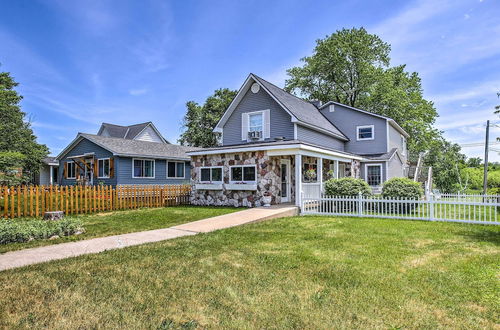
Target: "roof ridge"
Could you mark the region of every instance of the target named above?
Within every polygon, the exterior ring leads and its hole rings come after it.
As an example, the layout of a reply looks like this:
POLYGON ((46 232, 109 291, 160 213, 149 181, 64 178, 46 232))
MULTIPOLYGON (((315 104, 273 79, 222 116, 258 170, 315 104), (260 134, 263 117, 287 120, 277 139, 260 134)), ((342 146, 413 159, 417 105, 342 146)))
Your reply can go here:
POLYGON ((278 86, 270 82, 255 74, 251 73, 253 75, 259 79, 260 79, 279 89, 290 95, 299 100, 306 103, 311 105, 314 106, 313 104, 308 101, 293 94, 285 90, 285 89, 278 86))

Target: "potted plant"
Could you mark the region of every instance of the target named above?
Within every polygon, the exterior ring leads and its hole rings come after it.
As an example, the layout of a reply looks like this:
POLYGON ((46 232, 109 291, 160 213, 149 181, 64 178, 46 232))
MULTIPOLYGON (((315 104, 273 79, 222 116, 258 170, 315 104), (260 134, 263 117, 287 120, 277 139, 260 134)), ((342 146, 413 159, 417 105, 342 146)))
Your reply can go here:
POLYGON ((307 180, 310 181, 315 180, 317 176, 316 171, 316 170, 312 168, 308 168, 310 169, 306 170, 304 175, 307 180))
POLYGON ((271 207, 272 197, 271 193, 267 192, 264 192, 262 199, 262 203, 263 202, 265 207, 271 207))

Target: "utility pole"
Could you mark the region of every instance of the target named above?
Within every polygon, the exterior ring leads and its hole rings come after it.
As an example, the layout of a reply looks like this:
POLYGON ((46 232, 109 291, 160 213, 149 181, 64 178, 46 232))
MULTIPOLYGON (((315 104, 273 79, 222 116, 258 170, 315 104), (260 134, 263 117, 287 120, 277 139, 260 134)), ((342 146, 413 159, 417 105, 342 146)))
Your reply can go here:
POLYGON ((487 120, 486 128, 485 147, 484 166, 483 188, 483 194, 486 195, 487 193, 487 185, 488 165, 488 160, 489 140, 489 132, 490 122, 491 121, 487 120))

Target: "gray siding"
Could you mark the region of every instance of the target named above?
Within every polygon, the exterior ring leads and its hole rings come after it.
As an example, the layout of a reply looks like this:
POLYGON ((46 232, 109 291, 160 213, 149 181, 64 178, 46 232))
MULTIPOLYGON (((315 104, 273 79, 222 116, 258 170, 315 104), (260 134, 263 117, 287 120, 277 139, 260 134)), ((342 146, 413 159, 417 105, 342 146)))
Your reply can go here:
POLYGON ((401 161, 397 155, 395 155, 388 163, 388 179, 395 177, 402 177, 404 176, 403 165, 401 161))
POLYGON ((358 111, 347 108, 339 105, 335 105, 335 112, 330 112, 328 107, 326 107, 320 111, 338 128, 351 140, 345 144, 345 151, 357 154, 374 154, 387 152, 387 143, 386 120, 382 118, 377 117, 358 111), (374 140, 357 141, 357 126, 363 126, 366 125, 374 125, 375 136, 374 140))
POLYGON ((155 177, 150 179, 148 178, 132 178, 132 158, 126 157, 115 157, 115 163, 118 163, 116 174, 116 177, 118 181, 118 184, 156 184, 160 185, 167 184, 176 184, 189 183, 190 177, 190 162, 188 161, 185 162, 185 175, 184 179, 167 179, 167 170, 166 172, 167 161, 163 159, 155 159, 155 177))
POLYGON ((258 93, 254 93, 248 90, 223 127, 223 145, 228 145, 241 144, 247 142, 242 140, 241 136, 242 120, 242 114, 255 111, 270 109, 270 139, 267 140, 272 140, 276 137, 282 136, 290 140, 294 138, 294 127, 291 121, 291 116, 270 96, 261 88, 258 93))
POLYGON ((344 151, 344 142, 340 140, 330 136, 303 126, 297 124, 297 139, 301 141, 307 142, 321 146, 342 151, 344 151))
POLYGON ((43 185, 49 185, 50 183, 50 167, 47 165, 43 165, 41 168, 36 181, 36 184, 43 185))
MULTIPOLYGON (((81 155, 87 153, 94 152, 96 158, 108 158, 113 157, 112 153, 101 147, 85 139, 84 139, 77 144, 66 154, 64 158, 60 160, 59 173, 59 182, 63 185, 74 185, 77 181, 74 179, 65 179, 63 174, 64 168, 64 164, 69 160, 68 157, 72 156, 81 155)), ((116 173, 114 178, 106 179, 95 179, 97 184, 100 181, 107 185, 116 185, 116 173)), ((115 174, 117 171, 117 163, 115 157, 115 174)))
POLYGON ((401 142, 401 133, 396 130, 395 128, 390 125, 388 125, 389 129, 389 150, 394 149, 392 148, 397 148, 403 158, 403 161, 406 162, 406 154, 403 150, 403 146, 401 142))

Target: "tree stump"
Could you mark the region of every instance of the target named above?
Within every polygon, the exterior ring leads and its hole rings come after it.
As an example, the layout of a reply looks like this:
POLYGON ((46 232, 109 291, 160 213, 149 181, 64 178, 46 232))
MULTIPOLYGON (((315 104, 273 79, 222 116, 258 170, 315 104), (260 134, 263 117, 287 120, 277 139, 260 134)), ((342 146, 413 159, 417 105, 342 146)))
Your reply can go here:
POLYGON ((45 212, 43 218, 44 220, 55 221, 60 220, 64 218, 64 212, 62 211, 51 211, 49 212, 45 212))

